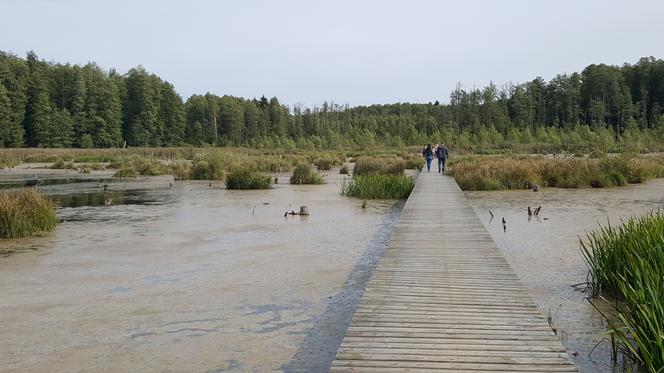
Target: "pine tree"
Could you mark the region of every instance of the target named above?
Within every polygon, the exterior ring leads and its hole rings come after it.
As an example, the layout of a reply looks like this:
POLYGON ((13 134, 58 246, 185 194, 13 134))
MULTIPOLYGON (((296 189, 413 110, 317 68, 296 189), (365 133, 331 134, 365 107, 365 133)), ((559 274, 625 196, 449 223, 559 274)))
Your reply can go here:
POLYGON ((9 109, 3 117, 4 134, 3 137, 3 146, 12 147, 19 147, 24 145, 24 140, 25 132, 23 125, 27 100, 27 90, 28 68, 25 61, 16 56, 0 51, 0 85, 4 86, 5 91, 5 95, 8 100, 9 109))
POLYGON ((28 52, 27 61, 29 72, 27 95, 28 99, 26 109, 26 115, 24 121, 24 127, 26 131, 26 141, 29 146, 36 147, 51 147, 55 129, 51 120, 52 109, 51 102, 48 91, 46 72, 47 65, 43 62, 39 60, 34 52, 28 52))

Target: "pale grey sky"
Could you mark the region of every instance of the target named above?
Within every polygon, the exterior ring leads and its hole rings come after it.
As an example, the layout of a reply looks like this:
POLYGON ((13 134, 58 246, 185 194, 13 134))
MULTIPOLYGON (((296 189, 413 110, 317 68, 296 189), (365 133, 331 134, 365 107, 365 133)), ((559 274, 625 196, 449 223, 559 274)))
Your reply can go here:
POLYGON ((448 101, 450 92, 460 80, 465 87, 482 86, 492 80, 499 85, 509 82, 521 82, 540 76, 548 80, 558 73, 579 71, 590 63, 618 64, 635 62, 642 56, 664 57, 664 1, 562 0, 447 1, 337 0, 326 1, 304 0, 245 0, 239 1, 175 0, 0 0, 0 49, 23 55, 30 49, 46 60, 83 64, 93 60, 106 69, 114 67, 123 72, 139 64, 174 84, 184 99, 194 93, 228 94, 245 97, 276 96, 285 104, 317 105, 325 100, 358 105, 374 103, 448 101))

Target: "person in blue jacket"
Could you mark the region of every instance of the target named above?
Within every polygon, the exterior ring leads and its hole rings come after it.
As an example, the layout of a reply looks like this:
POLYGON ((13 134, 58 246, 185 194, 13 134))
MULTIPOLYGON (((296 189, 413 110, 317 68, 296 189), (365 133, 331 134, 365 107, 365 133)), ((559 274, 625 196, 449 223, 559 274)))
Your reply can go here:
POLYGON ((431 144, 428 144, 423 150, 422 154, 423 156, 426 160, 427 167, 427 171, 430 172, 431 165, 434 154, 431 144))

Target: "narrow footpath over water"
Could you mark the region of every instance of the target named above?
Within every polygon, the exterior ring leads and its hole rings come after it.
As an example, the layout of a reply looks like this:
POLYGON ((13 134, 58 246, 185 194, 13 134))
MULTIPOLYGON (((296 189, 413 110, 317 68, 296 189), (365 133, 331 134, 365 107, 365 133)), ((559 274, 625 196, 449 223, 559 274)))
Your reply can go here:
POLYGON ((577 370, 547 321, 534 304, 523 285, 498 249, 453 178, 435 173, 422 172, 418 178, 416 185, 405 206, 385 252, 368 284, 331 367, 331 372, 461 371, 465 372, 494 371, 573 372, 577 370))

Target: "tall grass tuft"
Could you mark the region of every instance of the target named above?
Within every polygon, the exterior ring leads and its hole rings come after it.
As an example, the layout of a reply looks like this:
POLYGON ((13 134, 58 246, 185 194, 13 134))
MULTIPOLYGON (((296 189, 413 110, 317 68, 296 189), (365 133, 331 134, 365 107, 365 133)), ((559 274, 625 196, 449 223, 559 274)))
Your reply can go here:
POLYGON ((334 160, 330 158, 324 157, 316 160, 316 165, 319 171, 320 170, 330 170, 334 163, 334 160))
POLYGON ((160 159, 137 156, 132 156, 124 159, 117 159, 111 163, 110 167, 118 170, 127 169, 133 169, 137 174, 142 175, 150 176, 163 175, 168 173, 169 169, 160 159))
POLYGON ((5 238, 16 238, 28 236, 38 233, 50 231, 54 229, 58 221, 55 212, 55 206, 53 202, 44 196, 35 189, 31 188, 11 193, 0 193, 0 237, 5 238))
POLYGON ((267 175, 264 175, 254 171, 250 168, 245 166, 237 166, 231 170, 227 176, 225 182, 227 189, 267 189, 271 188, 271 177, 267 175))
POLYGON ((124 167, 115 172, 117 173, 115 173, 112 177, 121 178, 134 178, 138 177, 138 172, 132 167, 124 167))
POLYGON ((75 165, 71 162, 67 162, 63 159, 62 158, 58 158, 50 167, 52 169, 73 169, 75 165))
POLYGON ((350 182, 344 185, 342 193, 347 196, 365 199, 404 199, 408 197, 415 184, 414 180, 410 176, 396 175, 389 175, 374 173, 366 175, 354 176, 350 182))
POLYGON ((356 162, 354 169, 353 175, 357 176, 373 174, 392 175, 403 175, 406 164, 403 159, 394 157, 386 157, 382 158, 378 157, 360 157, 356 162))
POLYGON ((290 184, 322 184, 325 182, 323 178, 320 174, 313 170, 309 164, 305 163, 301 163, 296 166, 290 179, 290 184))
POLYGON ((610 156, 602 158, 575 158, 571 157, 555 158, 549 158, 538 156, 474 156, 455 159, 450 166, 451 174, 463 190, 491 190, 514 189, 529 189, 535 184, 551 187, 571 188, 624 186, 628 183, 640 183, 656 177, 664 177, 664 166, 660 159, 645 157, 610 156))
POLYGON ((618 319, 625 325, 621 327, 613 325, 611 332, 615 335, 626 350, 650 372, 660 372, 664 367, 664 214, 658 210, 642 217, 630 218, 618 227, 606 226, 590 233, 581 243, 582 254, 589 268, 589 277, 593 296, 610 294, 625 302, 627 310, 619 310, 618 319))
POLYGON ((412 169, 421 170, 425 163, 425 160, 420 156, 412 156, 410 157, 404 158, 406 163, 405 164, 405 168, 408 169, 412 169))
POLYGON ((189 162, 185 160, 178 160, 172 162, 169 166, 170 170, 170 174, 172 174, 175 180, 187 180, 191 178, 192 170, 191 166, 189 162))

